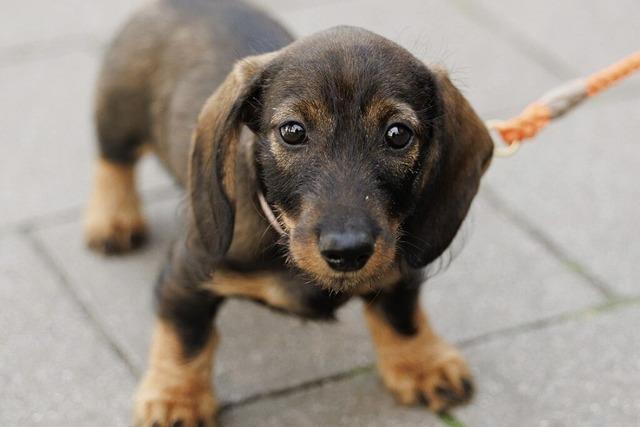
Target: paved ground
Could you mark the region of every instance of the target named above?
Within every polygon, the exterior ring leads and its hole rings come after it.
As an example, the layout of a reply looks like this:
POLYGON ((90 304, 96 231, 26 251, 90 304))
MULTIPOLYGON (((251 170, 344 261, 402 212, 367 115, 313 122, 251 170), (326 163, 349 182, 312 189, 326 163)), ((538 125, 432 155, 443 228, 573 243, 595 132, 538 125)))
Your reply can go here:
MULTIPOLYGON (((640 426, 640 185, 640 79, 636 77, 558 123, 510 160, 495 161, 463 233, 464 248, 453 264, 426 285, 422 298, 438 330, 461 345, 476 375, 479 392, 473 404, 440 419, 420 409, 399 408, 382 388, 372 368, 373 355, 357 302, 345 307, 336 325, 306 324, 241 302, 226 305, 221 315, 222 344, 215 377, 220 397, 227 403, 221 417, 221 426, 522 426, 640 426)), ((27 0, 3 4, 0 33, 0 425, 127 426, 132 392, 144 366, 151 322, 150 290, 173 231, 180 195, 154 161, 145 162, 141 176, 153 237, 150 245, 132 256, 106 259, 84 250, 81 233, 81 207, 87 195, 94 148, 90 116, 92 87, 105 42, 137 2, 129 0, 68 0, 52 2, 27 0)), ((637 0, 548 2, 397 0, 350 1, 270 0, 267 7, 300 35, 343 22, 364 26, 398 41, 426 61, 444 63, 484 118, 508 116, 551 86, 599 68, 640 47, 640 4, 637 0)))

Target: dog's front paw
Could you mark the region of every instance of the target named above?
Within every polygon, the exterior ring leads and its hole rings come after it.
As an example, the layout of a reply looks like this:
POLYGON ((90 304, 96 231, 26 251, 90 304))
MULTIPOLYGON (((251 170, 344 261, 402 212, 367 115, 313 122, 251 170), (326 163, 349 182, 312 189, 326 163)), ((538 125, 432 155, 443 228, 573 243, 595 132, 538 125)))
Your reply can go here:
POLYGON ((431 410, 435 412, 442 412, 456 405, 467 402, 472 396, 473 392, 472 379, 465 361, 455 348, 441 340, 427 348, 410 346, 390 349, 379 359, 378 366, 380 374, 385 384, 392 392, 400 403, 408 405, 422 402, 431 410))
POLYGON ((135 397, 134 416, 134 427, 213 427, 218 406, 211 388, 208 384, 195 384, 189 381, 182 384, 174 384, 170 381, 163 380, 159 375, 149 374, 139 387, 135 397))

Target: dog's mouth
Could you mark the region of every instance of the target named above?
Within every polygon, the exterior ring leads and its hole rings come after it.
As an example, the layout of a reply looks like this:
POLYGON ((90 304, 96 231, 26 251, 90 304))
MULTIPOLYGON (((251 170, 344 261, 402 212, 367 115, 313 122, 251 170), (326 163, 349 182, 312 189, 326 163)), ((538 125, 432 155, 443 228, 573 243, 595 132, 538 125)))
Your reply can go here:
POLYGON ((327 289, 340 292, 358 289, 368 289, 375 290, 378 284, 385 281, 388 273, 396 268, 396 256, 395 238, 389 238, 386 233, 371 242, 347 234, 320 236, 309 227, 303 226, 278 209, 273 209, 260 191, 257 196, 261 208, 272 229, 280 235, 280 242, 287 252, 287 262, 309 279, 308 281, 327 289))
POLYGON ((381 229, 377 224, 370 221, 354 221, 353 217, 348 215, 334 218, 333 225, 327 225, 325 209, 320 209, 307 203, 303 204, 300 215, 296 218, 290 216, 276 204, 272 205, 267 200, 263 191, 264 183, 260 182, 257 193, 257 198, 263 214, 274 231, 280 235, 280 243, 287 253, 287 262, 296 270, 308 278, 309 282, 334 291, 351 291, 355 289, 376 289, 379 284, 386 281, 391 271, 397 270, 396 255, 396 232, 381 229))
POLYGON ((288 244, 289 261, 306 276, 310 279, 309 281, 326 289, 338 291, 352 291, 356 289, 367 290, 367 289, 376 290, 381 283, 386 282, 390 272, 394 271, 397 266, 395 259, 395 245, 383 238, 378 238, 372 248, 370 253, 365 253, 360 249, 346 255, 322 250, 322 239, 318 239, 315 233, 310 233, 301 227, 294 226, 289 229, 288 244))

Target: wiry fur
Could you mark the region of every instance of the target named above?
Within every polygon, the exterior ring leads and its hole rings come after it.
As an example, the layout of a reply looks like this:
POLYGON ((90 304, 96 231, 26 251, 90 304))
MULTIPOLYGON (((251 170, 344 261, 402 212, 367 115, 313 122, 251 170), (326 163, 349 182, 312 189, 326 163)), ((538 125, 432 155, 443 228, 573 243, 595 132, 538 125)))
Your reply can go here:
MULTIPOLYGON (((416 302, 423 270, 448 248, 466 214, 493 152, 490 138, 476 114, 442 71, 428 67, 395 43, 360 28, 338 27, 295 41, 277 22, 240 1, 162 0, 145 7, 123 28, 107 53, 98 87, 96 115, 101 165, 118 165, 126 171, 133 167, 143 145, 149 143, 188 194, 189 206, 185 232, 175 244, 156 290, 158 322, 151 368, 138 393, 136 420, 142 425, 166 425, 175 421, 212 423, 211 412, 216 408, 212 389, 204 386, 217 335, 212 319, 226 297, 247 297, 284 311, 315 318, 332 318, 334 310, 355 294, 363 297, 384 380, 407 403, 422 395, 434 410, 444 409, 470 397, 468 373, 461 358, 433 332, 416 302), (375 236, 374 253, 359 271, 340 272, 328 267, 318 250, 318 235, 325 227, 339 227, 350 220, 367 225, 375 236), (383 142, 386 126, 397 121, 413 128, 413 142, 402 150, 393 150, 383 142), (301 146, 288 146, 279 138, 278 127, 291 119, 305 124, 309 141, 301 146), (288 235, 279 237, 261 212, 256 196, 262 191, 288 235), (176 398, 195 401, 172 412, 176 398), (402 366, 411 350, 411 368, 402 366), (428 385, 415 376, 427 376, 428 385), (401 391, 396 381, 405 381, 401 391)), ((120 242, 128 230, 90 235, 94 248, 120 242)), ((96 196, 104 206, 112 202, 113 194, 96 187, 96 196)), ((135 190, 132 179, 126 188, 118 188, 118 197, 135 190)))

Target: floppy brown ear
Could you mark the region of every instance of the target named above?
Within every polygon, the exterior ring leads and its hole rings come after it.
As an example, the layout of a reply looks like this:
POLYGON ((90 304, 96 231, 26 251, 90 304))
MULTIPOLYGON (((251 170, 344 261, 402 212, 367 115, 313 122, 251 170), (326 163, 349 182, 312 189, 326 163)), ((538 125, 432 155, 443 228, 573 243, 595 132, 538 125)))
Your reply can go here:
POLYGON ((237 63, 225 80, 206 102, 199 116, 197 126, 192 139, 188 180, 192 225, 196 229, 200 243, 206 250, 213 262, 223 257, 230 245, 233 234, 235 207, 235 172, 237 145, 242 125, 254 119, 257 112, 253 110, 259 102, 255 99, 260 89, 261 75, 267 64, 276 56, 276 52, 246 58, 237 63))
POLYGON ((410 266, 417 268, 425 266, 439 257, 451 243, 467 214, 472 201, 477 191, 481 177, 489 165, 493 151, 492 140, 484 124, 457 88, 453 84, 444 70, 434 70, 437 90, 440 100, 440 117, 435 125, 434 138, 438 138, 438 143, 441 151, 435 176, 423 175, 419 184, 420 188, 415 212, 405 221, 405 256, 410 266))

